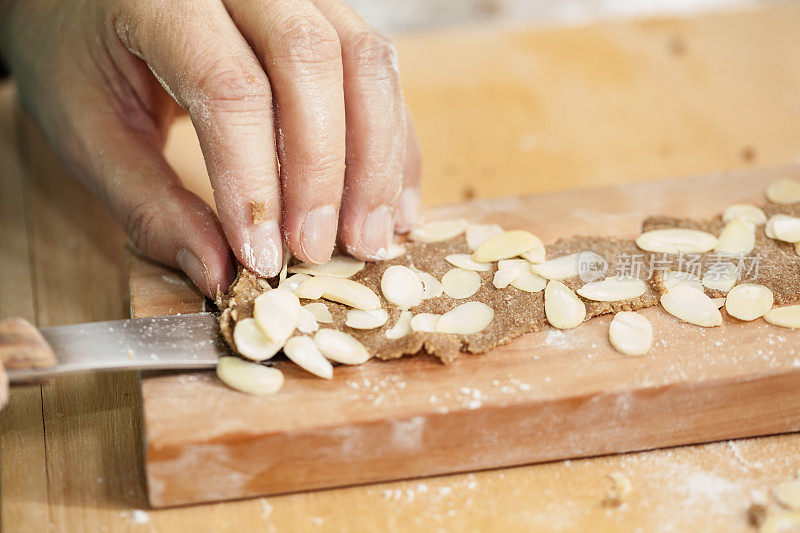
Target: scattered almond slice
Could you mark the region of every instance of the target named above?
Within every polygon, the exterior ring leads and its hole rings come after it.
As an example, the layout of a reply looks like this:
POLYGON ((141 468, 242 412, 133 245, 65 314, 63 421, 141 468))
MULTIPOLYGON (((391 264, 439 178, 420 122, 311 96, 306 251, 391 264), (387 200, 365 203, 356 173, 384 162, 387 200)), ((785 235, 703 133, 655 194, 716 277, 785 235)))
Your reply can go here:
POLYGON ((757 226, 765 224, 767 221, 767 216, 761 208, 751 204, 733 204, 726 209, 723 214, 723 222, 726 223, 736 218, 742 218, 749 221, 757 226))
POLYGON ((320 275, 303 282, 295 293, 300 298, 310 298, 305 294, 316 294, 320 288, 322 293, 315 298, 322 298, 349 306, 358 309, 368 310, 381 308, 380 299, 371 289, 362 284, 349 279, 320 275))
POLYGON ((526 251, 519 254, 519 258, 520 257, 534 264, 539 264, 544 262, 546 258, 546 249, 544 245, 540 243, 540 244, 531 249, 526 251))
POLYGON ((467 244, 470 250, 474 251, 479 245, 489 238, 500 234, 504 231, 501 226, 494 224, 469 224, 466 229, 466 233, 465 235, 467 244))
POLYGON ((771 324, 787 328, 796 329, 800 328, 800 305, 793 305, 784 307, 774 308, 764 314, 764 320, 771 324))
POLYGON ((267 291, 256 298, 254 302, 253 317, 258 323, 265 335, 273 341, 282 344, 291 336, 297 326, 301 307, 297 296, 290 291, 278 288, 267 291))
POLYGON ((800 242, 794 244, 795 253, 798 255, 800 255, 800 242))
POLYGON ((582 323, 586 315, 586 311, 584 303, 578 298, 574 292, 561 282, 556 280, 550 280, 547 284, 544 294, 546 318, 551 325, 559 329, 570 329, 576 327, 582 323))
POLYGON ((721 309, 725 304, 726 302, 726 298, 724 297, 718 297, 716 298, 712 298, 712 301, 717 308, 717 309, 721 309))
POLYGON ((637 298, 646 292, 646 284, 641 279, 612 277, 608 277, 602 280, 587 283, 577 290, 577 294, 589 300, 605 302, 612 302, 637 298))
POLYGON ((737 217, 729 221, 721 230, 714 251, 719 254, 742 256, 749 254, 753 249, 755 245, 755 225, 747 219, 737 217))
POLYGON ((413 316, 410 322, 411 330, 417 332, 435 332, 437 323, 441 316, 440 314, 425 313, 421 313, 413 316))
POLYGON ((481 302, 473 301, 459 305, 439 318, 435 326, 435 331, 441 333, 448 333, 465 335, 478 333, 489 325, 493 319, 494 315, 493 309, 489 306, 481 302))
POLYGON ((550 259, 540 264, 534 264, 531 268, 532 272, 546 279, 553 280, 561 280, 578 276, 579 274, 579 253, 568 255, 550 259))
POLYGON ((538 237, 524 230, 512 230, 494 236, 487 239, 476 248, 472 255, 472 259, 478 262, 491 262, 514 257, 542 245, 538 237))
POLYGON ((782 214, 776 214, 769 218, 766 227, 765 232, 768 237, 774 239, 792 243, 796 243, 800 242, 800 218, 782 214))
POLYGON ((623 504, 625 499, 632 491, 632 484, 629 478, 622 472, 612 472, 605 475, 611 482, 611 486, 606 492, 602 501, 602 505, 608 507, 618 507, 623 504))
POLYGON ((416 270, 415 272, 423 285, 423 294, 422 298, 425 299, 437 298, 443 294, 443 288, 441 283, 432 275, 422 271, 416 270))
POLYGON ((533 293, 542 291, 546 287, 547 280, 531 270, 532 266, 530 262, 524 259, 509 259, 499 261, 498 266, 499 268, 498 272, 505 270, 517 270, 518 274, 511 280, 510 285, 520 290, 533 293))
POLYGON ((237 352, 248 359, 255 361, 262 361, 271 358, 281 349, 282 345, 271 340, 263 331, 254 318, 247 318, 242 320, 237 321, 234 328, 233 337, 237 352))
POLYGON ((636 243, 639 248, 648 252, 675 254, 704 253, 713 249, 717 243, 717 238, 706 232, 683 228, 669 228, 649 231, 641 234, 636 238, 636 243))
POLYGON ((782 506, 790 510, 796 511, 800 511, 800 479, 795 479, 778 484, 772 490, 773 496, 782 506))
POLYGON ((499 268, 494 274, 493 279, 493 286, 498 289, 506 288, 513 280, 520 276, 521 270, 516 267, 499 268))
POLYGON ((332 323, 333 319, 329 309, 324 303, 320 302, 313 302, 306 305, 302 307, 310 312, 311 312, 314 317, 318 323, 332 323))
POLYGON ((388 313, 385 309, 367 310, 352 309, 347 311, 346 318, 346 325, 355 329, 364 329, 362 330, 374 329, 383 326, 388 320, 388 313))
POLYGON ((652 325, 646 317, 637 313, 628 311, 617 312, 609 326, 609 340, 613 347, 623 354, 631 356, 640 356, 645 354, 651 349, 653 338, 652 325))
POLYGON ((307 280, 312 278, 312 276, 305 274, 296 274, 288 276, 284 281, 279 283, 278 288, 288 290, 294 293, 302 283, 307 280))
POLYGON ((702 279, 701 284, 706 288, 728 293, 735 285, 739 278, 739 269, 735 264, 728 262, 714 264, 712 269, 707 270, 702 279))
POLYGON ((461 218, 456 220, 447 220, 430 222, 420 227, 411 230, 409 237, 412 241, 424 243, 433 243, 448 240, 463 234, 467 227, 467 222, 461 218))
POLYGON ((420 304, 423 298, 424 290, 423 283, 418 275, 409 268, 401 265, 394 265, 387 268, 384 272, 381 279, 381 289, 386 300, 404 310, 414 307, 420 304))
POLYGON ((791 204, 800 201, 800 182, 789 179, 782 179, 772 183, 767 189, 766 194, 767 197, 771 202, 779 204, 791 204))
POLYGON ((329 361, 325 358, 312 338, 305 336, 296 336, 289 339, 284 347, 284 352, 290 360, 305 370, 319 377, 326 379, 331 379, 333 374, 333 368, 329 361))
POLYGON ((314 336, 314 341, 322 354, 329 360, 343 364, 350 365, 359 365, 364 363, 369 360, 371 356, 364 346, 353 336, 341 331, 333 329, 326 328, 318 330, 314 336))
POLYGON ((481 272, 491 270, 491 263, 480 263, 473 260, 470 254, 450 254, 445 257, 445 260, 453 266, 467 270, 471 270, 481 272))
POLYGON ((703 327, 715 327, 722 325, 722 316, 719 310, 711 299, 701 291, 691 286, 685 285, 678 285, 668 290, 660 299, 661 304, 667 312, 683 321, 703 327))
MULTIPOLYGON (((320 281, 312 276, 308 276, 307 279, 302 280, 294 290, 294 293, 298 298, 315 300, 321 298, 325 292, 325 289, 320 281)), ((307 276, 303 274, 298 274, 287 279, 292 279, 293 277, 302 275, 307 276)))
POLYGON ((441 283, 445 294, 455 299, 461 299, 469 297, 473 295, 480 289, 481 281, 480 275, 475 271, 458 268, 453 268, 444 274, 441 283))
POLYGON ((297 329, 301 332, 307 334, 313 333, 319 329, 319 324, 314 314, 305 306, 301 307, 297 325, 297 329))
POLYGON ((219 360, 216 370, 217 377, 226 385, 241 392, 260 396, 274 394, 282 387, 284 380, 283 374, 278 369, 243 360, 237 357, 223 356, 219 360))
POLYGON ((669 290, 679 285, 686 285, 694 288, 700 291, 703 291, 703 286, 699 277, 690 272, 682 271, 667 271, 662 274, 661 282, 665 289, 665 290, 669 290))
POLYGON ((361 261, 349 256, 341 255, 334 255, 328 262, 321 264, 302 263, 288 267, 288 272, 296 274, 299 273, 311 275, 323 275, 342 278, 350 278, 365 267, 365 262, 361 261))
POLYGON ((386 260, 391 260, 401 256, 406 253, 406 247, 402 244, 393 242, 387 249, 386 260))
POLYGON ((759 533, 797 533, 800 529, 800 512, 794 511, 783 511, 776 514, 768 515, 759 528, 759 533))
POLYGON ((411 331, 411 321, 413 314, 409 311, 402 311, 393 327, 385 331, 385 336, 390 339, 397 339, 407 336, 411 331))

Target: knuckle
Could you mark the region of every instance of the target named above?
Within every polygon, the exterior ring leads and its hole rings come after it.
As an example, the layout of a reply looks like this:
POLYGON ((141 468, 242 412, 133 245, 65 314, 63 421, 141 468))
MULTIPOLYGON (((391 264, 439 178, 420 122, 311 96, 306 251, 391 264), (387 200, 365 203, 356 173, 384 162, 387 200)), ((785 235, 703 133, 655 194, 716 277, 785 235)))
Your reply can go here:
POLYGON ((301 149, 293 154, 298 167, 303 173, 310 177, 313 182, 320 185, 340 183, 344 177, 345 160, 344 155, 333 151, 324 151, 312 149, 301 149))
POLYGON ((150 254, 153 249, 159 214, 157 207, 151 201, 145 201, 136 204, 130 211, 125 219, 124 226, 127 233, 136 247, 145 254, 150 254))
POLYGON ((286 19, 281 26, 281 30, 276 33, 273 46, 275 58, 302 64, 321 65, 339 62, 341 58, 341 45, 337 34, 331 24, 322 18, 303 15, 296 15, 286 19))
POLYGON ((384 36, 378 32, 373 30, 369 30, 361 33, 354 38, 349 47, 349 55, 356 66, 387 73, 392 76, 396 76, 397 72, 398 58, 396 49, 390 41, 384 36))
POLYGON ((229 109, 235 111, 263 111, 271 108, 271 89, 262 72, 250 67, 238 65, 234 62, 221 59, 212 62, 204 68, 198 78, 198 85, 207 102, 223 109, 229 109))

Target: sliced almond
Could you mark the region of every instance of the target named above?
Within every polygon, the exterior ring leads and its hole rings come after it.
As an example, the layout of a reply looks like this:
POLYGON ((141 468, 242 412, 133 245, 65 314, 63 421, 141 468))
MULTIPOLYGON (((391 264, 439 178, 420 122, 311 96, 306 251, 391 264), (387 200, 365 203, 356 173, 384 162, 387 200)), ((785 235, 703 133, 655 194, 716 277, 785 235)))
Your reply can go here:
POLYGON ((448 333, 465 335, 478 333, 487 327, 493 319, 494 315, 493 309, 489 306, 481 302, 473 301, 459 305, 439 318, 436 324, 435 331, 441 333, 448 333))
POLYGON ((216 369, 216 376, 226 385, 241 392, 260 396, 273 394, 280 390, 284 382, 283 374, 276 368, 261 365, 243 360, 237 357, 224 356, 219 359, 216 369))
POLYGON ((742 218, 749 221, 757 226, 765 224, 767 221, 767 216, 761 208, 751 204, 735 204, 728 207, 723 214, 723 222, 728 222, 736 218, 742 218))
POLYGON ((407 267, 400 265, 394 265, 387 268, 384 272, 381 279, 381 289, 386 300, 404 310, 414 307, 420 304, 423 298, 424 291, 423 284, 418 275, 413 271, 407 267))
POLYGON ((349 256, 341 255, 334 255, 328 262, 321 264, 301 263, 288 268, 288 273, 299 273, 311 275, 324 275, 342 278, 350 278, 365 267, 365 262, 349 256))
POLYGON ((457 220, 447 220, 431 222, 412 230, 408 237, 413 241, 424 243, 431 243, 445 241, 456 237, 462 234, 466 230, 467 222, 461 218, 457 220))
POLYGON ((743 256, 748 254, 754 249, 756 233, 754 224, 748 220, 741 218, 735 218, 725 224, 720 232, 717 244, 713 250, 719 254, 743 256))
POLYGON ((609 339, 613 347, 625 355, 634 356, 640 356, 645 354, 650 350, 653 339, 652 325, 646 317, 634 312, 622 311, 616 313, 609 326, 609 339))
POLYGON ((312 278, 312 276, 305 274, 295 274, 287 277, 283 282, 279 283, 278 288, 288 290, 294 293, 302 283, 307 280, 312 278))
POLYGON ((794 511, 779 511, 766 517, 759 527, 758 533, 798 533, 800 530, 800 512, 794 511))
POLYGON ((403 244, 397 243, 391 243, 387 249, 387 253, 386 260, 394 259, 403 255, 406 253, 406 248, 403 244))
POLYGON ((441 315, 429 313, 420 313, 413 316, 410 322, 411 330, 417 332, 435 332, 437 323, 441 315))
POLYGON ((423 299, 437 298, 443 294, 443 288, 441 283, 435 277, 428 273, 417 270, 415 272, 423 285, 423 299))
POLYGON ((568 255, 550 259, 540 264, 534 264, 530 269, 535 273, 546 279, 553 280, 561 280, 578 276, 579 274, 579 253, 568 255))
POLYGON ((253 316, 265 334, 273 341, 282 344, 290 337, 296 328, 299 318, 301 307, 297 296, 290 291, 278 288, 267 291, 256 298, 254 302, 253 316))
POLYGON ((385 336, 390 339, 397 339, 407 336, 411 331, 411 321, 413 314, 409 311, 402 311, 399 316, 395 324, 389 329, 385 331, 385 336))
POLYGON ((769 218, 766 227, 765 232, 768 237, 786 242, 795 243, 800 242, 800 218, 790 216, 781 214, 776 214, 769 218))
POLYGON ((498 272, 502 270, 513 269, 518 270, 518 274, 511 280, 510 285, 520 290, 533 293, 543 291, 546 285, 547 280, 539 275, 532 272, 530 262, 524 259, 508 259, 499 261, 498 265, 499 269, 498 272))
POLYGON ((764 316, 772 307, 774 300, 773 292, 768 288, 759 284, 744 283, 735 287, 729 292, 725 301, 725 307, 728 314, 741 320, 750 321, 764 316))
POLYGON ((701 291, 691 286, 685 285, 678 285, 668 290, 660 299, 661 304, 667 312, 683 321, 703 327, 713 327, 722 325, 722 316, 719 310, 711 299, 701 291))
POLYGON ((484 271, 488 271, 492 268, 490 263, 480 263, 473 260, 470 254, 450 254, 445 257, 445 260, 453 266, 467 270, 471 270, 480 272, 484 271))
POLYGON ((794 306, 789 306, 774 308, 767 312, 764 316, 764 320, 771 324, 787 328, 795 329, 800 328, 800 305, 792 305, 794 306))
POLYGON ((717 308, 720 309, 724 306, 726 302, 726 298, 724 297, 718 297, 716 298, 712 298, 712 301, 717 308))
POLYGON ((778 502, 784 507, 791 510, 800 511, 800 479, 795 479, 778 484, 772 490, 773 495, 778 502))
POLYGON ((546 318, 551 325, 559 329, 570 329, 576 327, 582 323, 586 316, 586 311, 584 303, 578 298, 574 292, 561 282, 556 280, 550 280, 547 284, 544 294, 546 318))
POLYGON ((282 284, 286 280, 288 273, 288 266, 293 258, 293 256, 288 246, 284 244, 283 246, 282 261, 282 267, 279 272, 278 279, 278 285, 282 284))
MULTIPOLYGON (((325 288, 323 287, 322 282, 312 276, 308 276, 307 279, 302 280, 294 291, 294 293, 298 298, 315 300, 321 298, 325 292, 325 288)), ((294 276, 299 276, 302 274, 297 274, 294 276)))
POLYGON ((369 310, 350 309, 346 315, 346 325, 355 329, 365 329, 363 330, 374 329, 383 326, 388 320, 388 313, 385 309, 369 310))
POLYGON ((779 204, 791 204, 800 201, 800 182, 789 179, 783 179, 774 182, 767 188, 766 195, 771 202, 779 204))
POLYGON ((333 368, 329 361, 325 358, 312 338, 305 336, 296 336, 289 339, 284 347, 284 352, 290 360, 305 370, 319 377, 326 379, 331 379, 333 374, 333 368))
POLYGON ((700 278, 692 273, 684 271, 667 271, 662 274, 661 282, 665 290, 668 290, 679 285, 687 285, 703 292, 703 286, 700 278))
POLYGON ((612 277, 608 277, 602 280, 587 283, 577 290, 577 294, 589 300, 605 302, 612 302, 631 299, 640 296, 646 292, 646 285, 643 281, 639 279, 612 277))
POLYGON ((319 329, 319 325, 314 314, 304 305, 300 310, 297 327, 300 332, 307 334, 313 333, 319 329))
POLYGON ((800 242, 794 244, 795 253, 798 255, 800 255, 800 242))
POLYGON ((721 291, 726 293, 731 290, 739 279, 739 268, 734 264, 730 262, 714 263, 706 272, 703 277, 701 282, 703 286, 709 289, 721 291))
POLYGON ((371 289, 360 283, 349 279, 319 275, 302 283, 296 292, 297 296, 306 298, 300 294, 316 294, 316 290, 321 289, 321 294, 316 298, 322 298, 333 301, 358 309, 368 310, 380 308, 380 299, 371 289))
POLYGON ((546 259, 546 249, 544 245, 540 243, 540 244, 533 248, 519 254, 519 258, 520 257, 534 264, 538 264, 543 263, 546 259))
POLYGON ((475 271, 458 268, 453 268, 444 275, 441 281, 444 293, 455 299, 461 299, 469 297, 473 295, 479 290, 481 283, 481 276, 475 271))
POLYGON ((717 239, 709 233, 697 230, 682 228, 669 228, 649 231, 641 234, 636 238, 636 243, 639 248, 646 251, 659 253, 678 254, 703 253, 711 250, 717 245, 717 239))
POLYGON ((247 318, 242 320, 237 321, 234 328, 233 337, 237 352, 243 356, 254 361, 262 361, 272 357, 282 348, 282 343, 272 341, 263 331, 254 318, 247 318))
POLYGON ((472 255, 472 259, 478 262, 491 262, 514 257, 542 245, 538 237, 526 231, 520 230, 512 230, 494 236, 487 239, 476 248, 472 255))
POLYGON ((343 364, 350 365, 359 365, 364 363, 372 357, 360 341, 351 335, 338 330, 325 328, 318 331, 314 336, 314 341, 322 354, 329 360, 343 364))
POLYGON ((501 234, 504 230, 501 226, 494 224, 470 224, 467 226, 465 236, 469 249, 473 251, 488 238, 501 234))
POLYGON ((318 323, 332 323, 333 319, 329 309, 324 303, 320 302, 312 302, 302 307, 309 311, 314 317, 318 323))
POLYGON ((520 276, 521 270, 516 267, 508 267, 506 268, 501 268, 496 271, 493 277, 493 286, 498 289, 506 288, 513 280, 520 276))

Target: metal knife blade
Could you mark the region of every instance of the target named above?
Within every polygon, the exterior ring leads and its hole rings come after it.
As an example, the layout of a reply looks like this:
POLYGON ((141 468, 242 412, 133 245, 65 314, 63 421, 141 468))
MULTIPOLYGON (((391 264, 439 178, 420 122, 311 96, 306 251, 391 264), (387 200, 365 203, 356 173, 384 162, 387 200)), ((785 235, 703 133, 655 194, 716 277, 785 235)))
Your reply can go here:
POLYGON ((55 353, 58 364, 51 367, 14 370, 7 371, 11 384, 44 379, 70 373, 102 371, 188 369, 214 368, 220 356, 233 354, 221 336, 215 315, 211 313, 198 313, 100 322, 42 328, 41 332, 55 353))

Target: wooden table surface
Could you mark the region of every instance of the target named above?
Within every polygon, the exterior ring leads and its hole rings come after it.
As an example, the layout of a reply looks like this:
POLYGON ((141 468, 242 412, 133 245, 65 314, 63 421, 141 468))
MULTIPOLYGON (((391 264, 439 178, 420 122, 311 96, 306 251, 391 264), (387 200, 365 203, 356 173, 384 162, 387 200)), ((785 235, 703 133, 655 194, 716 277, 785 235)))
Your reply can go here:
MULTIPOLYGON (((737 14, 709 14, 690 19, 633 22, 544 31, 463 30, 404 38, 399 43, 406 90, 426 152, 424 199, 429 205, 481 197, 658 178, 793 161, 800 155, 800 52, 795 45, 800 5, 779 4, 737 14)), ((49 384, 15 389, 2 415, 2 525, 4 531, 92 531, 449 530, 497 529, 502 530, 748 530, 746 508, 764 497, 772 514, 778 507, 768 496, 770 486, 790 478, 800 465, 800 435, 777 436, 442 477, 158 511, 147 510, 141 458, 140 403, 136 373, 61 378, 49 384), (624 504, 614 509, 601 506, 609 472, 624 472, 634 488, 624 504)), ((21 315, 44 326, 129 316, 124 259, 125 237, 91 194, 67 177, 36 131, 15 111, 13 91, 5 85, 0 96, 0 316, 21 315)), ((184 175, 203 175, 189 157, 179 157, 184 175)))

